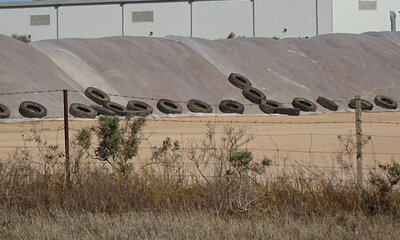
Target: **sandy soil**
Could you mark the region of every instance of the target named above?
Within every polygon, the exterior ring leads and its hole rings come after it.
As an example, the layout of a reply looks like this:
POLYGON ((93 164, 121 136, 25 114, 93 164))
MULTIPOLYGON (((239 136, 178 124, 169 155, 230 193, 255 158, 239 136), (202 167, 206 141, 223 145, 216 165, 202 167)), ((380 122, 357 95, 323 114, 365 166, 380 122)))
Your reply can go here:
MULTIPOLYGON (((246 128, 248 134, 253 135, 254 139, 244 147, 252 151, 256 159, 261 159, 265 156, 273 160, 275 164, 280 165, 302 164, 300 165, 326 167, 339 166, 336 160, 337 153, 342 151, 343 147, 338 139, 338 135, 344 136, 350 133, 355 134, 354 112, 342 113, 307 115, 296 117, 276 116, 203 116, 169 117, 148 120, 143 130, 143 134, 146 139, 140 146, 140 152, 137 161, 147 162, 151 154, 151 147, 160 146, 165 138, 169 137, 175 140, 179 140, 184 148, 188 148, 191 144, 195 144, 204 138, 208 122, 216 124, 216 131, 218 139, 222 136, 223 128, 227 126, 232 126, 236 128, 246 128)), ((382 112, 380 113, 363 113, 363 134, 370 135, 372 139, 364 146, 364 166, 370 168, 377 166, 377 164, 400 158, 400 151, 398 147, 400 143, 400 112, 382 112)), ((31 142, 22 140, 33 134, 32 129, 39 129, 43 139, 47 140, 49 144, 57 144, 64 147, 64 139, 63 120, 43 120, 39 121, 0 122, 0 157, 4 159, 17 148, 25 146, 36 155, 38 146, 31 142)), ((69 124, 71 138, 82 127, 94 125, 97 121, 82 121, 71 120, 69 124)))

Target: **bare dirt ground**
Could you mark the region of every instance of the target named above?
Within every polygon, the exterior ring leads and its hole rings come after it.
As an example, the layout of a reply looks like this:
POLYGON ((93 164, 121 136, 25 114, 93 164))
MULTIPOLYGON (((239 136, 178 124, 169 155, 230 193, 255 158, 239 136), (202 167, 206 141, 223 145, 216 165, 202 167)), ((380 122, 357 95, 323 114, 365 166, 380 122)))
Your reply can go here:
MULTIPOLYGON (((235 116, 231 115, 225 116, 194 116, 164 117, 148 120, 143 130, 144 139, 141 145, 137 159, 138 162, 147 162, 151 155, 152 147, 161 145, 163 140, 167 137, 180 142, 183 149, 190 149, 205 137, 208 124, 216 124, 215 132, 218 139, 222 138, 224 127, 231 126, 238 128, 246 128, 247 133, 253 136, 253 140, 243 148, 251 151, 257 160, 267 157, 273 160, 274 164, 278 166, 289 165, 316 166, 321 168, 338 167, 337 157, 339 152, 345 152, 344 145, 338 140, 338 135, 355 134, 354 112, 341 113, 306 115, 297 117, 279 116, 235 116)), ((400 157, 400 127, 399 123, 400 112, 381 112, 379 113, 363 113, 363 134, 371 136, 371 140, 367 142, 363 149, 364 155, 364 167, 374 169, 377 165, 400 157)), ((47 140, 49 144, 59 145, 64 148, 64 139, 63 120, 43 120, 39 121, 0 122, 0 157, 4 159, 17 149, 25 148, 38 155, 36 143, 23 140, 33 135, 32 129, 38 129, 43 140, 47 140)), ((71 139, 77 131, 83 127, 95 125, 97 121, 83 121, 69 120, 71 139)))

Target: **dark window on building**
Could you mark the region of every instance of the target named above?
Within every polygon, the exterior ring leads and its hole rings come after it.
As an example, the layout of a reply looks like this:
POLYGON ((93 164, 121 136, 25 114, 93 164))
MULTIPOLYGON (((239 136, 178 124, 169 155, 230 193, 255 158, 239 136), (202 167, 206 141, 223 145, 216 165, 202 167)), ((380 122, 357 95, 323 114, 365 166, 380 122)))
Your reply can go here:
POLYGON ((359 0, 358 3, 359 10, 377 10, 377 0, 359 0))
POLYGON ((46 25, 50 25, 50 15, 31 15, 30 18, 30 25, 33 26, 46 25))
POLYGON ((136 12, 132 12, 132 22, 153 22, 154 20, 153 15, 153 11, 134 11, 136 12))

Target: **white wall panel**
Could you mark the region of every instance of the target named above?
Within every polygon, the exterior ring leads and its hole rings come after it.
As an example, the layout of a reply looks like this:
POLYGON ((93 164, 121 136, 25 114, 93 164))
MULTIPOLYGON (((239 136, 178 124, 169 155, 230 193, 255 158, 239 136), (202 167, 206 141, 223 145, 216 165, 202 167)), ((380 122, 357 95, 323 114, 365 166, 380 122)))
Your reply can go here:
POLYGON ((334 0, 318 0, 318 34, 325 34, 332 33, 333 29, 332 2, 334 0))
POLYGON ((255 0, 255 18, 256 22, 255 26, 256 32, 256 36, 261 37, 273 37, 275 36, 280 38, 293 37, 297 37, 316 36, 316 7, 315 0, 255 0), (283 29, 287 29, 286 33, 283 29))
POLYGON ((232 32, 237 36, 253 37, 253 25, 252 2, 249 0, 232 0, 230 1, 196 1, 192 3, 193 20, 192 24, 193 30, 193 37, 199 37, 212 39, 225 38, 232 32))
POLYGON ((43 7, 38 8, 27 8, 5 9, 0 9, 0 33, 6 35, 10 36, 15 33, 16 34, 20 34, 31 35, 31 40, 34 41, 46 39, 52 39, 56 38, 56 11, 54 7, 43 7), (37 25, 31 26, 31 20, 30 22, 31 15, 50 15, 50 20, 48 25, 37 25))
POLYGON ((371 31, 390 31, 390 10, 396 11, 397 17, 397 30, 400 29, 400 0, 377 0, 376 4, 376 10, 359 10, 358 0, 333 0, 333 32, 352 33, 359 33, 371 31))
POLYGON ((166 2, 162 3, 150 3, 124 4, 124 35, 141 36, 149 36, 151 31, 155 37, 163 37, 167 35, 171 35, 190 36, 190 4, 187 2, 166 2), (132 22, 132 12, 153 12, 153 22, 146 21, 138 22, 132 22))
POLYGON ((59 38, 91 38, 113 36, 122 36, 122 10, 119 4, 115 5, 77 6, 65 6, 59 7, 59 38))

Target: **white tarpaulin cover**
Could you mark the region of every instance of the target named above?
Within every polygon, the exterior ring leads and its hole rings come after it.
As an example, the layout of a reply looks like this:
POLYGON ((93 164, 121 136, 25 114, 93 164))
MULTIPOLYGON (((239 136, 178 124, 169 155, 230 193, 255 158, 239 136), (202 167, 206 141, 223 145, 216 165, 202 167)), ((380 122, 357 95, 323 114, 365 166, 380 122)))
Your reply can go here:
MULTIPOLYGON (((268 99, 289 103, 295 97, 304 97, 314 101, 319 96, 335 99, 349 99, 358 94, 365 98, 374 98, 376 94, 384 94, 400 101, 400 32, 380 32, 360 34, 330 34, 307 39, 288 39, 278 40, 262 38, 244 38, 217 40, 210 40, 172 36, 164 38, 138 37, 115 37, 92 39, 65 39, 40 41, 27 44, 0 34, 0 93, 49 90, 58 89, 72 89, 81 91, 90 86, 96 87, 108 93, 157 99, 164 98, 185 101, 195 98, 203 100, 211 104, 218 104, 221 100, 230 99, 245 103, 251 103, 242 96, 240 90, 229 83, 227 79, 231 71, 243 74, 251 80, 254 86, 264 92, 268 99)), ((19 118, 18 109, 20 102, 27 100, 36 101, 48 108, 48 117, 62 117, 62 92, 10 95, 0 95, 0 102, 10 108, 12 118, 19 118)), ((70 103, 75 102, 93 104, 82 93, 69 93, 70 103)), ((245 113, 261 113, 257 106, 246 106, 245 113)), ((112 100, 125 105, 130 98, 118 97, 111 97, 112 100)), ((151 105, 156 109, 156 100, 143 100, 151 105)), ((347 101, 339 104, 342 110, 346 109, 347 101)), ((327 111, 318 105, 317 111, 327 111)))

